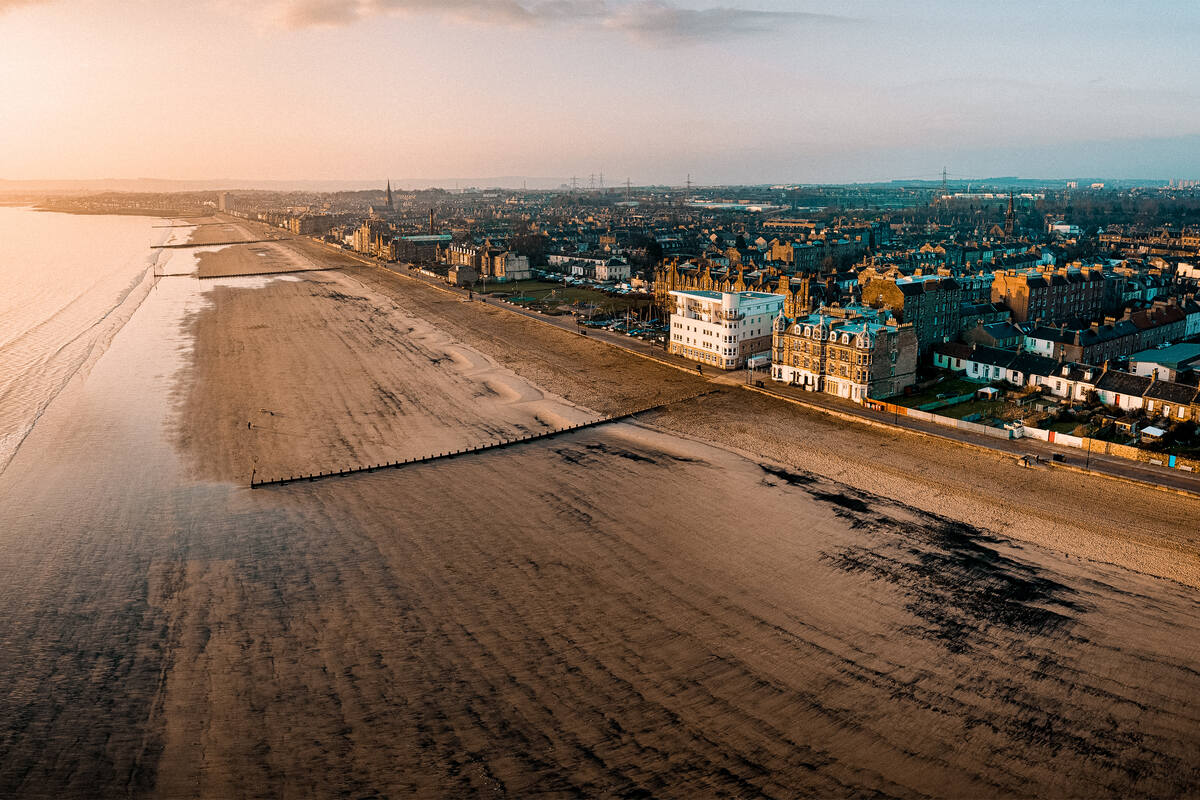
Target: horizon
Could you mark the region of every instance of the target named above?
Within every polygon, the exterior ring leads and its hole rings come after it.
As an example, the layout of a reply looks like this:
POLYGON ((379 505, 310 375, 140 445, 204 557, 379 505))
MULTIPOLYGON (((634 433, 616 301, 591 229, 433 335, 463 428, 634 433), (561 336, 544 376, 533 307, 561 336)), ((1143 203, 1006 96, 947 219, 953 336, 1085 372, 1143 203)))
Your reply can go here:
POLYGON ((12 123, 0 132, 0 177, 13 181, 126 180, 113 175, 163 176, 158 180, 195 181, 178 175, 240 175, 243 183, 347 180, 344 176, 405 175, 400 181, 445 182, 447 175, 605 177, 609 184, 682 185, 688 173, 700 185, 837 184, 933 179, 947 166, 953 177, 1016 173, 1160 180, 1200 178, 1200 66, 1179 57, 1200 21, 1200 8, 1184 2, 1159 3, 1152 12, 1115 3, 1064 2, 1048 8, 1030 0, 1009 4, 1002 12, 927 0, 900 9, 880 0, 852 0, 837 7, 769 0, 570 0, 555 2, 463 0, 449 7, 427 0, 279 0, 265 4, 216 0, 167 9, 145 0, 122 4, 119 18, 107 0, 0 0, 0 85, 12 123))
MULTIPOLYGON (((492 176, 434 179, 412 178, 391 178, 352 180, 277 179, 273 180, 229 179, 122 178, 112 177, 88 179, 16 180, 0 177, 0 192, 112 192, 123 193, 268 192, 303 192, 326 193, 382 191, 390 183, 392 189, 405 192, 438 191, 448 192, 504 190, 508 191, 553 192, 567 191, 588 194, 620 192, 626 189, 625 183, 591 187, 570 187, 570 178, 527 176, 492 176)), ((962 187, 1008 185, 1042 187, 1077 181, 1082 189, 1089 189, 1088 183, 1104 183, 1106 188, 1124 188, 1166 185, 1176 177, 1134 177, 1082 174, 1050 177, 1011 175, 947 178, 946 187, 961 192, 962 187)), ((863 186, 938 186, 941 178, 922 177, 915 178, 883 178, 875 180, 808 182, 778 180, 758 182, 691 183, 692 190, 739 189, 765 189, 775 187, 782 189, 863 186)), ((681 190, 688 184, 681 183, 631 183, 629 188, 636 190, 681 190)))

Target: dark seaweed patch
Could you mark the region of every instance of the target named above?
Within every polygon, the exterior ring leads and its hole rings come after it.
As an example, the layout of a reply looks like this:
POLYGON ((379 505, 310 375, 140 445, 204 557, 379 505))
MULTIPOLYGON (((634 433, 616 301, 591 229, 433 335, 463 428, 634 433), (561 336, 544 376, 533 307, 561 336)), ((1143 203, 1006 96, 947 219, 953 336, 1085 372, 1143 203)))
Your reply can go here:
POLYGON ((703 460, 672 455, 661 451, 643 448, 636 451, 603 442, 592 442, 573 447, 569 446, 554 449, 553 451, 569 462, 577 464, 591 464, 600 463, 607 455, 634 462, 666 466, 670 462, 704 464, 703 460))
POLYGON ((926 623, 907 632, 932 637, 953 652, 969 651, 975 638, 984 639, 984 630, 997 625, 1023 637, 1054 633, 1071 623, 1070 612, 1081 608, 1071 599, 1075 590, 1046 576, 1035 567, 1004 555, 994 546, 1004 541, 975 527, 933 515, 922 515, 929 521, 925 524, 901 524, 886 518, 876 518, 868 527, 874 534, 884 534, 870 547, 855 545, 821 557, 845 572, 859 573, 896 585, 910 597, 907 609, 926 623))
POLYGON ((854 512, 865 513, 871 511, 871 507, 867 503, 860 499, 845 493, 833 493, 817 492, 815 491, 811 493, 814 498, 821 501, 831 503, 854 512))
POLYGON ((658 464, 657 460, 631 451, 606 445, 602 443, 591 443, 585 446, 590 451, 614 455, 632 461, 653 464, 658 464))
POLYGON ((815 476, 807 473, 799 473, 790 471, 777 467, 760 463, 759 465, 762 470, 768 474, 785 482, 789 485, 796 486, 810 485, 816 482, 815 476))

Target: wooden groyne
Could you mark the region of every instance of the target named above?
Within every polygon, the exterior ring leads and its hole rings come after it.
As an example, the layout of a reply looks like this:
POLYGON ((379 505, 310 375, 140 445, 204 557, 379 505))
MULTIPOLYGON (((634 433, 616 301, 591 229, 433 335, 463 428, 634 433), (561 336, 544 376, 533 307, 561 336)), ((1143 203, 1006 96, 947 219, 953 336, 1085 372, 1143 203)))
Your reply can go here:
POLYGON ((258 239, 256 240, 245 240, 216 242, 194 243, 168 244, 154 245, 152 249, 177 249, 207 247, 216 247, 260 243, 284 241, 283 239, 258 239))
POLYGON ((202 280, 226 278, 236 278, 251 277, 268 276, 327 271, 334 268, 325 267, 327 268, 310 268, 286 270, 264 271, 230 274, 200 275, 195 276, 202 280))
POLYGON ((250 485, 252 489, 268 486, 280 486, 295 482, 347 476, 426 463, 508 447, 532 441, 544 439, 633 417, 639 414, 660 409, 719 391, 714 389, 686 397, 645 407, 619 414, 602 417, 595 420, 507 439, 502 439, 456 450, 434 453, 423 456, 371 465, 349 467, 338 470, 266 479, 257 479, 252 475, 250 485))

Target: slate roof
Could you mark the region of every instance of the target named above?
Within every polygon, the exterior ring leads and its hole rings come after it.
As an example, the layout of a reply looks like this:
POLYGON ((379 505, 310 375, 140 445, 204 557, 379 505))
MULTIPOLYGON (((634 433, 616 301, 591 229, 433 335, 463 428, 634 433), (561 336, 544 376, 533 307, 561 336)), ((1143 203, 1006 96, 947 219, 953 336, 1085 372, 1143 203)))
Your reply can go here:
POLYGON ((1133 396, 1142 396, 1154 380, 1150 377, 1112 370, 1104 373, 1095 385, 1097 389, 1133 396))
POLYGON ((1160 400, 1176 404, 1185 405, 1192 403, 1197 397, 1197 391, 1196 387, 1168 381, 1155 381, 1143 395, 1149 399, 1160 400))

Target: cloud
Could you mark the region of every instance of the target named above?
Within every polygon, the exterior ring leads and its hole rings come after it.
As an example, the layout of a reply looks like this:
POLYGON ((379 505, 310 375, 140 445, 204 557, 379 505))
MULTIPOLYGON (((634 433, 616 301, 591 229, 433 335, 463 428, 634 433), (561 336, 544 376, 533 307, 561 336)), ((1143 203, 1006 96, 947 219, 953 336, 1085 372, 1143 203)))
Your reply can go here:
POLYGON ((609 10, 602 20, 604 27, 621 31, 638 39, 649 40, 686 40, 720 38, 728 36, 767 33, 802 23, 846 22, 847 18, 817 13, 764 11, 720 7, 701 9, 682 8, 661 0, 644 0, 609 10))
POLYGON ((273 17, 286 27, 296 29, 347 25, 372 17, 417 14, 481 24, 514 27, 591 27, 619 32, 643 42, 676 42, 706 40, 749 34, 761 34, 801 24, 845 22, 845 17, 808 12, 751 10, 730 7, 688 8, 666 0, 631 0, 627 3, 608 0, 277 0, 272 9, 273 17))

